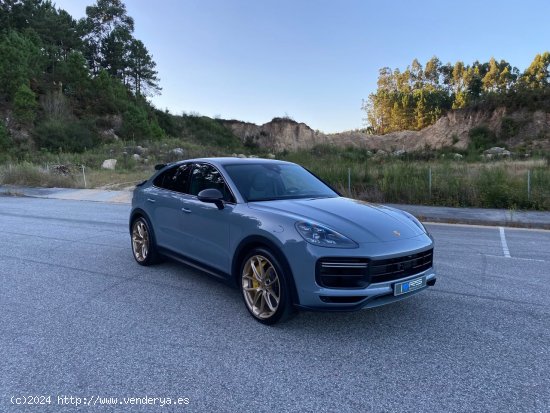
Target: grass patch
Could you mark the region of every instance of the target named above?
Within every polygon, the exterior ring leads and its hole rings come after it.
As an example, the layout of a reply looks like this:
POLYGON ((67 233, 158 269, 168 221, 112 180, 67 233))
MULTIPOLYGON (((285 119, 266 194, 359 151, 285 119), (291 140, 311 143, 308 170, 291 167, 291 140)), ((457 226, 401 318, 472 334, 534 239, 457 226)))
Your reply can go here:
POLYGON ((449 159, 415 160, 371 157, 356 155, 356 159, 350 158, 347 151, 329 151, 315 149, 310 151, 301 151, 284 155, 284 159, 301 164, 330 184, 346 196, 376 202, 468 207, 550 210, 550 167, 545 159, 517 160, 507 160, 487 162, 476 162, 454 161, 449 159), (527 174, 529 170, 531 174, 531 194, 527 190, 527 174), (348 191, 348 168, 351 176, 351 187, 348 191), (430 169, 432 177, 431 192, 429 182, 430 169))
POLYGON ((19 164, 10 164, 0 167, 0 183, 20 186, 41 187, 63 187, 67 188, 78 187, 78 183, 74 176, 70 175, 61 175, 52 170, 50 170, 28 163, 23 163, 19 164))
MULTIPOLYGON (((381 203, 400 203, 465 207, 550 210, 550 161, 545 157, 519 160, 480 161, 480 155, 467 157, 457 162, 449 156, 442 157, 442 153, 426 152, 421 156, 412 154, 399 157, 377 157, 365 150, 343 149, 321 146, 308 150, 280 153, 279 158, 301 164, 319 176, 346 196, 381 203), (527 192, 527 171, 531 173, 531 194, 527 192), (348 191, 348 169, 351 176, 351 187, 348 191), (431 192, 429 184, 430 169, 432 176, 431 192)), ((85 187, 81 166, 85 165, 87 188, 128 189, 152 175, 154 164, 198 157, 228 156, 232 151, 214 146, 201 145, 192 141, 166 138, 159 141, 119 141, 80 153, 29 152, 22 155, 24 160, 0 167, 0 183, 26 186, 65 187, 85 187), (101 169, 102 162, 110 157, 118 160, 115 171, 101 169), (55 164, 69 166, 69 175, 60 175, 53 170, 55 164), (183 156, 172 153, 174 148, 181 148, 185 152, 183 156), (140 159, 136 160, 133 155, 141 150, 140 159)))

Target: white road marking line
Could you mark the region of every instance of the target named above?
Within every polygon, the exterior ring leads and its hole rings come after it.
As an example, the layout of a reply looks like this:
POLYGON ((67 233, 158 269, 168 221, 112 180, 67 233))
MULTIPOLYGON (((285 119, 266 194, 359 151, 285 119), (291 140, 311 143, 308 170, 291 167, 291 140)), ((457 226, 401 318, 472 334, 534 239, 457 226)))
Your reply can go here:
MULTIPOLYGON (((441 226, 460 227, 469 228, 473 227, 482 228, 493 229, 497 227, 497 225, 483 225, 475 224, 453 223, 436 222, 426 221, 420 221, 424 224, 430 226, 441 226)), ((504 228, 508 229, 506 230, 519 231, 542 232, 546 233, 550 232, 549 229, 536 228, 532 228, 516 227, 509 226, 504 228)))
POLYGON ((504 257, 509 258, 511 258, 505 235, 505 232, 503 227, 499 227, 500 233, 501 242, 503 251, 504 257))
POLYGON ((494 258, 510 258, 516 260, 520 260, 536 262, 550 262, 550 261, 545 260, 541 259, 528 258, 516 257, 504 257, 499 255, 487 254, 481 254, 483 255, 494 258))

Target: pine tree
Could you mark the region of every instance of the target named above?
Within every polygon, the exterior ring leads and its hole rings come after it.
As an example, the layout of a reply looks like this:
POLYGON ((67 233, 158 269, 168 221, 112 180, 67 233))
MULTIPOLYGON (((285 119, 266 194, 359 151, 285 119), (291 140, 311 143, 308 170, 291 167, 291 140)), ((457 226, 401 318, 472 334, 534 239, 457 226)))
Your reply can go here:
POLYGON ((127 73, 129 78, 129 82, 136 96, 145 96, 158 94, 161 90, 158 84, 159 80, 155 69, 156 65, 144 44, 138 40, 133 40, 130 46, 128 62, 128 69, 127 73))

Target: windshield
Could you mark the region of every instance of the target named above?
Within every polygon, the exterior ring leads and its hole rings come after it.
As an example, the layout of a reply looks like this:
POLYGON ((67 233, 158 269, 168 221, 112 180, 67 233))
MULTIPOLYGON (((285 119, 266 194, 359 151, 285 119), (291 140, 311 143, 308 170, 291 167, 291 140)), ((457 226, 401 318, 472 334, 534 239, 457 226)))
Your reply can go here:
POLYGON ((292 164, 285 164, 267 163, 265 164, 246 164, 226 165, 225 169, 243 197, 248 202, 289 199, 310 198, 319 198, 336 197, 339 195, 309 172, 300 166, 292 164))

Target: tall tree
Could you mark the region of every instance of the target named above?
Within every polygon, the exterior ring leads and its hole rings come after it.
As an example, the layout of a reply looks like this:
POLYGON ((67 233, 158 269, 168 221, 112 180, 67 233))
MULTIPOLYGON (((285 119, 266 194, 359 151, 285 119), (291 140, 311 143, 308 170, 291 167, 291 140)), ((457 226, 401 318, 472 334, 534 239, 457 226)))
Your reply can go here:
POLYGON ((522 87, 530 89, 538 89, 546 87, 550 85, 550 73, 549 69, 550 61, 550 52, 544 52, 546 53, 536 55, 533 61, 525 71, 521 77, 521 83, 522 87))
POLYGON ((119 62, 112 62, 108 59, 121 59, 129 46, 134 28, 134 19, 127 15, 126 8, 121 0, 97 0, 96 4, 86 8, 86 18, 82 19, 79 23, 86 45, 86 54, 93 72, 97 74, 101 68, 107 69, 111 72, 117 72, 119 62))
POLYGON ((161 90, 158 84, 159 80, 157 76, 158 72, 155 70, 156 64, 143 43, 138 40, 133 40, 130 45, 128 62, 129 64, 128 70, 129 82, 136 96, 146 96, 158 94, 161 90))
POLYGON ((2 96, 8 100, 12 100, 19 87, 23 84, 28 84, 39 76, 42 65, 42 56, 39 46, 32 40, 26 36, 15 31, 10 31, 8 34, 0 35, 0 97, 2 96))
POLYGON ((500 68, 495 59, 491 57, 488 70, 482 80, 484 90, 487 92, 494 92, 498 91, 499 82, 500 74, 500 68))
POLYGON ((410 69, 411 76, 411 80, 413 84, 413 88, 418 90, 422 88, 424 80, 424 74, 422 66, 416 58, 415 58, 412 63, 410 69))
POLYGON ((441 63, 438 58, 434 56, 427 62, 424 70, 425 78, 428 83, 434 87, 438 87, 440 83, 441 71, 441 63))

